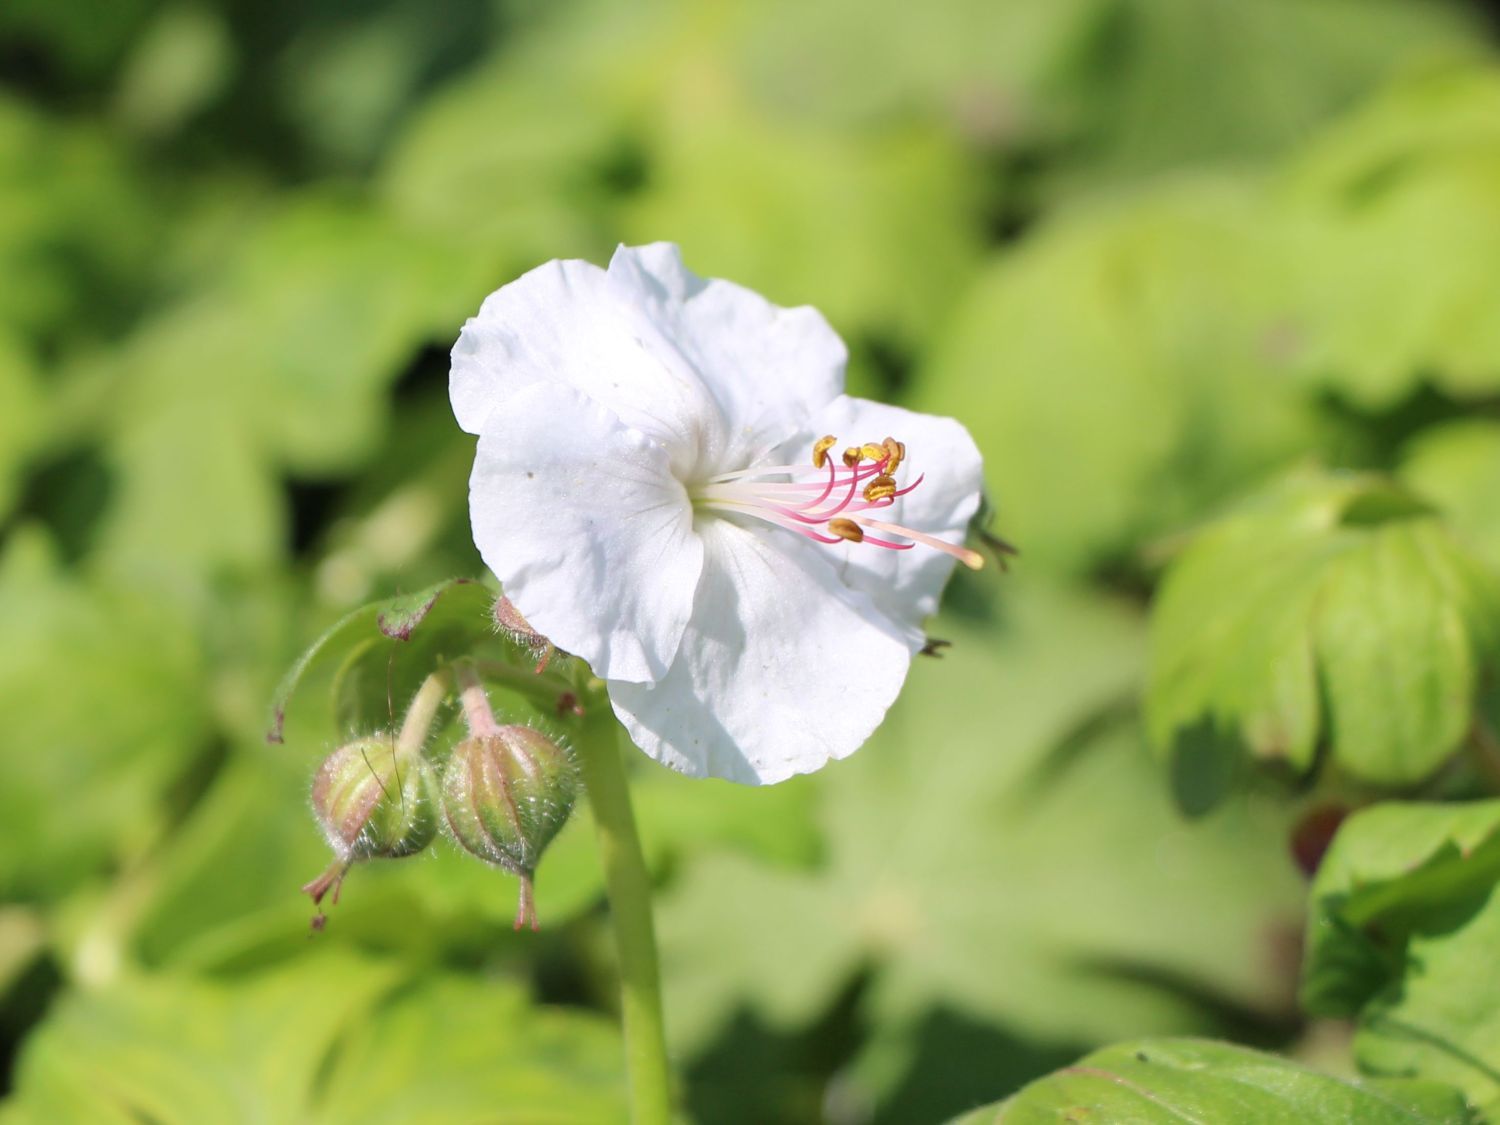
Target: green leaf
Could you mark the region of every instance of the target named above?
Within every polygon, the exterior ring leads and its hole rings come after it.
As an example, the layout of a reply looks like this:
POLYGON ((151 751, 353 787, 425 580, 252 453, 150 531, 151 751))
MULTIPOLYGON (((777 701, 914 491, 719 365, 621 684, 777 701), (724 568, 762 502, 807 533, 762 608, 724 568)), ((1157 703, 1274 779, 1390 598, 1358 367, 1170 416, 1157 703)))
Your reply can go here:
POLYGON ((0 1112, 4 1125, 65 1121, 127 1122, 147 1119, 173 1125, 207 1122, 467 1121, 504 1109, 526 1119, 609 1120, 623 1114, 617 1038, 600 1020, 581 1015, 533 1010, 516 984, 439 975, 412 980, 391 964, 338 954, 310 954, 283 968, 224 983, 165 975, 128 977, 98 992, 67 995, 28 1042, 19 1061, 14 1094, 0 1112))
POLYGON ((955 1120, 953 1125, 1044 1125, 1083 1119, 1146 1125, 1179 1125, 1183 1122, 1233 1121, 1238 1125, 1280 1125, 1290 1121, 1315 1122, 1356 1121, 1366 1125, 1466 1125, 1473 1120, 1459 1091, 1434 1083, 1411 1083, 1396 1087, 1345 1081, 1269 1054, 1226 1043, 1187 1039, 1148 1039, 1114 1045, 1089 1054, 1070 1067, 1032 1083, 1003 1103, 972 1111, 955 1120))
POLYGON ((452 301, 448 254, 365 203, 325 191, 292 197, 245 229, 222 267, 185 297, 150 316, 103 362, 100 374, 122 391, 104 413, 107 460, 117 475, 119 498, 106 514, 99 548, 113 569, 129 574, 166 574, 173 580, 264 568, 286 552, 281 476, 286 472, 314 476, 350 472, 371 455, 385 424, 387 388, 431 335, 449 330, 437 312, 452 301), (207 356, 214 357, 212 379, 203 374, 207 356))
MULTIPOLYGON (((161 234, 161 218, 147 206, 147 194, 132 172, 122 145, 101 130, 38 111, 9 94, 0 94, 0 273, 8 279, 0 295, 0 324, 25 336, 72 345, 109 336, 140 306, 143 274, 149 274, 152 256, 161 234)), ((9 5, 0 16, 0 29, 15 9, 9 5)))
POLYGON ((1455 532, 1489 564, 1500 570, 1500 425, 1486 420, 1465 420, 1423 431, 1408 447, 1399 474, 1418 492, 1432 500, 1444 513, 1455 532))
POLYGON ((784 121, 772 129, 736 101, 734 92, 720 91, 723 102, 711 115, 681 105, 662 115, 654 145, 656 161, 648 188, 623 217, 630 240, 643 240, 668 229, 682 246, 685 260, 700 274, 732 278, 786 305, 814 303, 845 336, 871 335, 908 350, 944 316, 977 262, 975 235, 978 207, 969 190, 962 151, 939 133, 925 128, 865 133, 815 130, 784 121))
POLYGON ((203 750, 209 731, 209 685, 195 629, 176 599, 145 585, 126 586, 59 573, 45 535, 28 527, 10 538, 0 559, 0 620, 5 621, 6 643, 0 647, 0 707, 11 752, 0 794, 0 899, 51 901, 115 861, 137 853, 159 833, 166 790, 203 750))
POLYGON ((1267 245, 1264 220, 1255 198, 1235 183, 1198 178, 1133 197, 1063 213, 989 268, 966 296, 934 347, 916 388, 916 407, 963 418, 985 454, 987 484, 1006 534, 1043 565, 1078 571, 1201 516, 1252 477, 1304 449, 1315 435, 1311 411, 1276 351, 1280 260, 1267 245))
POLYGON ((1496 666, 1500 595, 1493 578, 1454 541, 1421 501, 1376 478, 1303 474, 1283 482, 1202 532, 1172 565, 1153 604, 1151 673, 1146 711, 1153 744, 1180 771, 1183 757, 1245 753, 1304 773, 1325 744, 1342 770, 1381 784, 1407 784, 1426 778, 1458 748, 1473 721, 1483 670, 1496 666))
POLYGON ((1500 801, 1460 805, 1382 804, 1355 815, 1341 828, 1313 886, 1302 994, 1304 1005, 1315 1014, 1358 1017, 1354 1056, 1366 1073, 1440 1080, 1459 1086, 1477 1104, 1500 1105, 1500 995, 1491 967, 1500 933, 1500 801))
POLYGON ((518 1121, 609 1121, 625 1119, 620 1040, 608 1020, 576 1011, 532 1007, 524 988, 511 982, 486 982, 445 974, 426 981, 377 1012, 373 1019, 355 1028, 343 1042, 316 1109, 306 1120, 334 1125, 353 1121, 405 1125, 410 1122, 467 1122, 493 1119, 497 1113, 518 1121))
POLYGON ((47 439, 49 418, 45 399, 30 356, 20 341, 0 327, 0 520, 8 514, 21 484, 27 459, 44 445, 47 439))
POLYGON ((1134 176, 1217 160, 1237 162, 1299 142, 1332 114, 1341 111, 1416 58, 1476 56, 1482 32, 1472 11, 1457 3, 1408 4, 1400 0, 1262 0, 1257 4, 1206 5, 1194 0, 1109 0, 1096 6, 1091 24, 1079 36, 1072 67, 1056 83, 1063 109, 1070 109, 1090 186, 1106 176, 1134 176))
MULTIPOLYGON (((846 1078, 859 1097, 880 1103, 925 1077, 917 1071, 924 1026, 940 1013, 1017 1036, 1028 1046, 1008 1066, 975 1072, 981 1096, 995 1096, 1032 1074, 1036 1052, 1103 1040, 1147 1028, 1161 1032, 1217 1029, 1217 1002, 1273 1020, 1289 1004, 1290 990, 1264 943, 1295 916, 1301 890, 1281 854, 1279 817, 1268 809, 1236 809, 1195 831, 1171 810, 1153 766, 1127 722, 1099 717, 1133 691, 1140 644, 1137 623, 1117 607, 1031 585, 1007 586, 1004 616, 987 627, 947 620, 934 628, 955 642, 942 660, 920 660, 900 701, 869 746, 824 772, 821 821, 828 842, 825 867, 810 873, 771 870, 731 855, 702 857, 661 897, 660 924, 672 1034, 683 1050, 705 1050, 743 1012, 783 1032, 813 1024, 856 974, 871 973, 861 1010, 872 1033, 846 1078)), ((939 1104, 956 1108, 954 1091, 929 1088, 939 1104)))
POLYGON ((1500 303, 1487 279, 1500 249, 1500 75, 1477 69, 1426 72, 1398 85, 1346 123, 1317 140, 1291 169, 1278 196, 1279 221, 1298 246, 1298 268, 1288 279, 1288 335, 1293 363, 1310 378, 1369 408, 1390 408, 1427 379, 1457 396, 1490 395, 1500 386, 1500 303))
POLYGON ((319 673, 332 682, 329 713, 345 731, 392 719, 388 713, 398 674, 404 697, 432 670, 438 655, 462 656, 481 644, 496 640, 490 609, 496 595, 484 586, 469 579, 448 579, 418 593, 367 604, 348 614, 319 637, 288 670, 273 696, 267 741, 283 742, 288 707, 308 679, 319 673))

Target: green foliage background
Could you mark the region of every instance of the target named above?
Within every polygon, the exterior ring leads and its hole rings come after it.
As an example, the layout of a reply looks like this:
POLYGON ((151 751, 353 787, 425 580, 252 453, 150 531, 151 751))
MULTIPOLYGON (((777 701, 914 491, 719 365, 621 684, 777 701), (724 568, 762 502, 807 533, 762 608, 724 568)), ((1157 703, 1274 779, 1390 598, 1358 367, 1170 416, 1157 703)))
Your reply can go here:
MULTIPOLYGON (((1415 1073, 1456 1087, 1474 1108, 1500 1098, 1500 1033, 1484 1010, 1454 1013, 1454 990, 1494 996, 1494 807, 1433 804, 1360 814, 1310 889, 1290 859, 1288 836, 1312 809, 1395 796, 1454 801, 1493 793, 1500 550, 1500 74, 1492 7, 1434 0, 867 0, 712 2, 9 0, 0 7, 0 1058, 0 1122, 609 1121, 624 1112, 599 877, 586 815, 575 817, 538 872, 539 936, 511 934, 512 884, 449 850, 356 871, 321 934, 297 888, 326 864, 306 785, 332 741, 309 723, 268 747, 264 710, 282 670, 319 631, 361 602, 479 570, 464 511, 471 447, 446 407, 446 351, 485 293, 548 257, 606 258, 617 241, 677 240, 692 268, 823 310, 852 346, 851 390, 962 418, 984 450, 998 530, 1024 550, 1011 575, 960 575, 934 632, 954 647, 919 666, 885 728, 851 760, 764 792, 684 780, 637 761, 637 806, 656 875, 670 1033, 690 1115, 707 1122, 929 1122, 973 1109, 1111 1042, 1148 1036, 1220 1036, 1322 1069, 1284 1080, 1329 1113, 1389 1113, 1389 1120, 1456 1120, 1452 1090, 1373 1091, 1338 1079, 1415 1073)), ((1183 1045, 1104 1051, 1098 1066, 1218 1067, 1235 1083, 1267 1066, 1249 1051, 1183 1045)), ((1052 1120, 1049 1099, 1093 1096, 1042 1084, 1014 1103, 1015 1120, 1052 1120)))

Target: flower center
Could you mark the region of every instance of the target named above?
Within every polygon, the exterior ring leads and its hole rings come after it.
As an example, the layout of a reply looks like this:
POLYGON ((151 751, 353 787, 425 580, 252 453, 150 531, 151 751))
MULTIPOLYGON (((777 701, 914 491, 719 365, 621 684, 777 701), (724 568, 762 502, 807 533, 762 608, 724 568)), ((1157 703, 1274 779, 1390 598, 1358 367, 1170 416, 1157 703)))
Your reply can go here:
POLYGON ((700 509, 726 511, 756 518, 826 544, 848 542, 892 550, 910 550, 920 545, 946 553, 975 570, 983 565, 981 554, 921 531, 881 520, 879 514, 922 484, 923 474, 903 487, 896 476, 907 456, 906 445, 892 438, 846 448, 839 458, 830 454, 838 439, 828 434, 812 446, 811 465, 760 466, 714 476, 692 491, 693 504, 700 509))

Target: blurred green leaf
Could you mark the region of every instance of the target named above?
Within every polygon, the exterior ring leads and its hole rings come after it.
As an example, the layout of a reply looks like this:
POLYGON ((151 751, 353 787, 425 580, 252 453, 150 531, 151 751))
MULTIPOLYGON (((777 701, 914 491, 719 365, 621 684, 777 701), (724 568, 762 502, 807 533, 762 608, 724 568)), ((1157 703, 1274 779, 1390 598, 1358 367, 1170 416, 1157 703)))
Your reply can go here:
POLYGON ((621 66, 621 38, 639 40, 638 12, 625 22, 617 10, 613 19, 557 41, 535 34, 427 100, 395 143, 378 181, 383 201, 402 222, 458 249, 454 269, 466 299, 451 310, 456 323, 476 310, 484 294, 522 271, 549 259, 607 255, 612 243, 603 221, 609 200, 608 177, 617 164, 627 173, 632 156, 627 120, 633 92, 610 83, 633 80, 621 66))
POLYGON ((0 794, 0 899, 51 901, 147 845, 160 831, 166 788, 200 753, 207 734, 209 702, 198 637, 182 608, 158 591, 60 574, 43 532, 26 528, 8 541, 0 563, 0 619, 6 622, 6 644, 0 647, 0 714, 5 714, 7 745, 12 748, 0 794))
POLYGON ((1108 0, 1099 4, 1093 26, 1078 36, 1078 50, 1053 89, 1064 106, 1071 106, 1090 178, 1142 174, 1192 162, 1239 161, 1301 141, 1314 126, 1376 87, 1406 64, 1429 57, 1473 57, 1483 32, 1478 14, 1455 1, 1414 5, 1401 0, 1262 0, 1257 4, 1204 3, 1199 0, 1108 0))
POLYGON ((79 7, 52 4, 45 0, 13 0, 0 11, 0 36, 21 43, 45 45, 75 80, 100 80, 126 51, 139 31, 147 22, 154 6, 150 0, 121 0, 98 12, 79 7))
POLYGON ((293 198, 249 233, 223 274, 204 291, 169 308, 141 327, 113 363, 121 399, 107 415, 109 458, 120 479, 119 497, 104 522, 101 548, 112 564, 129 573, 193 574, 264 566, 284 553, 279 473, 313 474, 348 472, 369 455, 383 428, 387 387, 436 327, 433 310, 446 300, 443 254, 366 206, 330 195, 293 198))
POLYGON ((1399 474, 1417 491, 1440 507, 1456 533, 1491 566, 1500 569, 1500 424, 1478 419, 1457 422, 1423 431, 1408 447, 1399 474))
POLYGON ((1383 803, 1355 815, 1341 828, 1313 886, 1302 994, 1304 1005, 1316 1014, 1358 1017, 1355 1056, 1367 1073, 1437 1079, 1460 1086, 1475 1103, 1500 1104, 1500 998, 1492 969, 1494 949, 1500 938, 1500 801, 1455 805, 1383 803))
POLYGON ((130 54, 121 74, 116 95, 116 111, 129 128, 143 135, 157 137, 173 132, 217 96, 231 76, 236 59, 225 18, 205 5, 173 5, 163 6, 152 21, 132 43, 130 54))
POLYGON ((1289 351, 1300 370, 1363 406, 1382 409, 1400 401, 1425 379, 1460 397, 1490 394, 1500 387, 1500 300, 1489 280, 1500 250, 1500 76, 1491 69, 1433 71, 1407 81, 1310 145, 1285 178, 1275 204, 1297 250, 1297 270, 1289 280, 1289 351))
POLYGON ((977 262, 977 207, 970 190, 971 172, 959 147, 933 129, 892 129, 866 135, 831 133, 761 119, 700 69, 685 68, 651 137, 649 182, 621 220, 630 242, 669 236, 683 246, 685 258, 702 274, 733 278, 785 304, 815 303, 845 335, 869 335, 909 348, 944 314, 977 262))
POLYGON ((836 0, 813 5, 791 2, 769 5, 735 28, 734 54, 757 101, 777 116, 846 126, 917 114, 941 121, 950 119, 975 143, 1008 145, 1058 125, 1056 73, 1093 22, 1101 0, 1057 0, 1040 6, 1023 0, 956 0, 923 8, 896 0, 836 0))
POLYGON ((1033 1083, 1000 1105, 981 1108, 956 1119, 952 1125, 1044 1125, 1087 1118, 1138 1125, 1173 1125, 1185 1121, 1232 1121, 1239 1125, 1277 1125, 1291 1121, 1356 1121, 1373 1125, 1468 1125, 1473 1119, 1459 1091, 1436 1083, 1403 1083, 1389 1087, 1374 1083, 1356 1083, 1322 1074, 1276 1056, 1226 1043, 1183 1039, 1146 1039, 1109 1046, 1080 1059, 1077 1064, 1033 1083))
POLYGON ((1277 816, 1241 810, 1195 832, 1175 818, 1157 776, 1128 727, 1090 725, 1089 718, 1132 686, 1140 636, 1129 615, 1099 602, 1028 586, 1010 589, 1004 621, 992 630, 944 622, 956 645, 942 661, 922 661, 884 727, 857 756, 826 771, 823 804, 828 856, 825 872, 803 875, 773 871, 730 856, 702 858, 662 900, 661 929, 672 1032, 684 1050, 703 1050, 734 1012, 747 1009, 777 1028, 806 1027, 862 968, 874 970, 865 1015, 872 1031, 852 1076, 863 1100, 888 1098, 921 1052, 924 1020, 938 1006, 1014 1032, 1033 1044, 1094 1042, 1134 1030, 1205 1030, 1216 1026, 1204 994, 1276 1019, 1290 1000, 1290 982, 1276 952, 1276 928, 1295 916, 1296 881, 1279 852, 1277 816))
POLYGON ((94 127, 45 114, 0 91, 0 271, 8 280, 0 290, 0 326, 49 341, 62 335, 70 344, 110 334, 140 305, 142 279, 161 221, 148 205, 144 189, 116 140, 94 127))
POLYGON ((32 359, 22 343, 4 329, 0 329, 0 520, 9 513, 23 479, 22 472, 29 457, 45 445, 48 435, 48 403, 37 377, 32 359))
POLYGON ((483 984, 451 975, 440 975, 395 998, 345 1039, 311 1121, 443 1125, 486 1120, 604 1122, 627 1120, 620 1067, 622 1044, 608 1021, 579 1012, 531 1006, 523 989, 501 981, 483 984))
POLYGON ((1225 183, 1199 180, 1062 217, 988 268, 938 340, 916 390, 917 407, 963 418, 985 455, 987 482, 1005 533, 1043 565, 1078 570, 1147 536, 1178 528, 1254 476, 1306 446, 1314 435, 1311 412, 1276 355, 1277 257, 1268 250, 1254 197, 1225 183))
POLYGON ((1258 758, 1282 762, 1299 773, 1309 769, 1319 746, 1327 744, 1338 767, 1360 778, 1384 784, 1407 784, 1427 777, 1458 748, 1472 723, 1484 674, 1495 665, 1500 593, 1493 578, 1457 545, 1417 499, 1374 477, 1301 475, 1261 494, 1243 510, 1207 528, 1170 568, 1154 606, 1147 714, 1153 745, 1165 758, 1219 751, 1226 738, 1258 758))
POLYGON ((0 1110, 4 1125, 65 1121, 127 1122, 148 1119, 167 1125, 195 1125, 202 1122, 313 1121, 463 1122, 498 1112, 527 1120, 615 1120, 623 1117, 617 1038, 594 1017, 532 1009, 516 985, 436 976, 413 982, 395 965, 328 953, 302 958, 291 966, 226 984, 169 976, 130 976, 99 992, 70 995, 56 1007, 23 1052, 13 1097, 0 1110))

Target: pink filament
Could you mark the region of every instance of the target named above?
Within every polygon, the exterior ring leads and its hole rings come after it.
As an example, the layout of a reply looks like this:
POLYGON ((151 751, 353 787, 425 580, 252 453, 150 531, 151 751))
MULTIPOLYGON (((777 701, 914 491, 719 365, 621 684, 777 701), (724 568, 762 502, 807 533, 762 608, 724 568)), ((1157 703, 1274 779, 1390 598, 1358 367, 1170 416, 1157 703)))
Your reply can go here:
POLYGON ((890 508, 898 498, 913 491, 924 482, 925 473, 888 496, 869 501, 860 497, 861 486, 884 474, 890 458, 848 466, 828 458, 826 480, 796 480, 796 475, 823 471, 805 466, 773 466, 723 474, 710 480, 696 496, 699 505, 760 519, 827 545, 853 541, 830 532, 829 521, 839 518, 857 525, 864 533, 858 544, 899 551, 911 550, 919 544, 947 553, 975 568, 981 563, 977 554, 928 534, 873 518, 865 514, 890 508), (906 542, 870 535, 869 529, 886 533, 906 542), (815 489, 818 495, 803 500, 800 496, 815 489), (834 495, 843 485, 848 485, 839 498, 834 495), (793 477, 789 480, 774 480, 769 477, 793 477))

